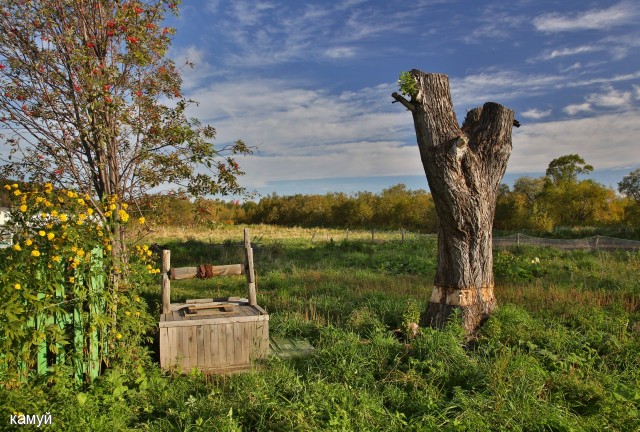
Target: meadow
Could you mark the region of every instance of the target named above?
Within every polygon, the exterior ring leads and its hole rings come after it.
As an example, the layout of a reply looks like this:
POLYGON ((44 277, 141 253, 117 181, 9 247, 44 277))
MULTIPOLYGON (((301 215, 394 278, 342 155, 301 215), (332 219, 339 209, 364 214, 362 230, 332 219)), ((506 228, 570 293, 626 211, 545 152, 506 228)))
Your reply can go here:
MULTIPOLYGON (((206 376, 196 371, 163 373, 157 365, 157 339, 148 347, 153 364, 137 371, 111 370, 89 387, 37 385, 1 392, 5 414, 18 408, 26 412, 50 412, 54 423, 51 430, 246 431, 379 431, 430 430, 473 431, 495 430, 524 431, 634 431, 640 427, 640 252, 568 251, 522 246, 494 251, 496 286, 499 309, 472 338, 465 337, 455 319, 442 331, 422 327, 415 338, 404 329, 416 320, 429 296, 435 269, 435 236, 408 236, 402 242, 398 233, 377 233, 373 243, 370 232, 349 232, 334 230, 296 229, 250 226, 255 248, 259 304, 269 311, 271 336, 304 337, 316 348, 313 354, 289 360, 272 357, 256 364, 250 372, 225 376, 206 376)), ((171 249, 173 266, 207 263, 226 264, 242 262, 242 227, 228 227, 215 230, 157 230, 145 241, 161 243, 171 249)), ((172 300, 245 294, 242 276, 172 283, 172 300)), ((160 312, 160 282, 143 293, 155 316, 160 312)))

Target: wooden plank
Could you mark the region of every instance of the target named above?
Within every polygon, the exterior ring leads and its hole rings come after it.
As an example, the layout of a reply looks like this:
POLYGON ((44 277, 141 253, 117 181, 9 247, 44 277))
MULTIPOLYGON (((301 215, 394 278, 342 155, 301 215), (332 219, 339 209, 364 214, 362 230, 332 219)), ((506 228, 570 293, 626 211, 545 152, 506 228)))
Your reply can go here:
POLYGON ((162 250, 162 313, 166 314, 169 313, 170 307, 170 279, 168 273, 170 269, 170 250, 162 250))
POLYGON ((175 336, 176 338, 176 353, 175 362, 179 369, 184 370, 184 366, 185 352, 188 353, 187 348, 185 341, 185 337, 186 328, 182 327, 177 327, 175 336))
POLYGON ((168 368, 176 364, 177 348, 178 350, 177 343, 177 336, 178 328, 167 328, 168 343, 169 359, 167 366, 168 368))
POLYGON ((268 315, 261 315, 257 316, 232 316, 220 318, 206 318, 195 320, 186 320, 182 319, 178 320, 161 322, 159 324, 159 328, 168 327, 185 327, 199 325, 211 324, 211 321, 215 321, 216 324, 228 324, 238 322, 263 321, 268 321, 269 317, 268 315))
POLYGON ((245 323, 241 325, 243 330, 241 345, 242 343, 243 361, 249 364, 251 357, 251 351, 252 343, 251 345, 252 339, 251 341, 252 330, 255 326, 251 323, 245 323))
MULTIPOLYGON (((232 264, 230 265, 211 266, 212 276, 216 277, 219 276, 223 276, 244 275, 244 264, 232 264)), ((182 267, 178 268, 171 268, 168 273, 171 280, 178 280, 195 278, 197 275, 198 267, 182 267)))
POLYGON ((234 323, 234 354, 235 352, 233 364, 237 365, 245 363, 245 356, 243 342, 243 335, 244 337, 243 326, 247 323, 234 323))
POLYGON ((189 372, 193 368, 197 366, 198 356, 197 331, 197 326, 193 326, 188 328, 188 360, 187 365, 189 372))
POLYGON ((189 311, 195 311, 211 309, 229 309, 228 311, 234 310, 235 309, 235 305, 230 304, 226 303, 215 304, 217 305, 198 304, 190 305, 185 308, 189 311))
POLYGON ((197 356, 197 362, 196 360, 197 367, 203 367, 205 364, 205 349, 204 328, 210 327, 207 325, 203 325, 196 328, 196 334, 197 356))
POLYGON ((251 247, 250 241, 249 230, 246 228, 244 228, 244 235, 245 259, 247 267, 246 271, 247 285, 248 296, 250 305, 257 305, 255 273, 253 259, 253 251, 251 247))
POLYGON ((233 365, 235 357, 234 332, 234 327, 233 323, 228 323, 224 325, 225 333, 225 357, 223 366, 233 365))
POLYGON ((222 363, 222 355, 226 356, 224 349, 224 335, 222 332, 224 331, 223 326, 219 325, 211 325, 210 331, 211 345, 212 352, 211 355, 211 363, 212 367, 220 367, 222 363))
POLYGON ((168 334, 168 328, 160 328, 159 337, 159 344, 160 350, 159 354, 160 360, 160 364, 161 368, 167 368, 169 363, 168 359, 169 357, 168 334))
MULTIPOLYGON (((209 303, 213 305, 217 304, 232 303, 242 304, 243 303, 248 303, 248 300, 246 298, 238 297, 232 297, 212 298, 190 299, 186 300, 186 304, 209 303)), ((180 305, 179 303, 174 305, 180 305)))
POLYGON ((210 332, 211 332, 212 325, 202 325, 203 333, 203 362, 199 366, 203 368, 207 368, 212 367, 211 360, 212 359, 211 348, 212 349, 210 332))

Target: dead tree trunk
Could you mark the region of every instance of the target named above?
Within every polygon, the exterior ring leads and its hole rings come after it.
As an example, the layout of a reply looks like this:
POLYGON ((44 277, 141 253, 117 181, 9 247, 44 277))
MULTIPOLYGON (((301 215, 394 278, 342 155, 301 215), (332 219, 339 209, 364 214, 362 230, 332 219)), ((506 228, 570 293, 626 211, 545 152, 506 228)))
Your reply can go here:
POLYGON ((409 101, 396 93, 392 96, 412 112, 422 162, 439 218, 437 271, 430 301, 421 319, 423 325, 441 327, 455 309, 461 309, 465 330, 473 332, 497 306, 494 290, 492 243, 492 227, 498 188, 505 172, 512 145, 512 127, 517 124, 512 111, 497 103, 489 102, 468 112, 463 125, 459 125, 452 105, 448 77, 441 74, 427 74, 416 69, 409 72, 414 79, 417 91, 409 101))

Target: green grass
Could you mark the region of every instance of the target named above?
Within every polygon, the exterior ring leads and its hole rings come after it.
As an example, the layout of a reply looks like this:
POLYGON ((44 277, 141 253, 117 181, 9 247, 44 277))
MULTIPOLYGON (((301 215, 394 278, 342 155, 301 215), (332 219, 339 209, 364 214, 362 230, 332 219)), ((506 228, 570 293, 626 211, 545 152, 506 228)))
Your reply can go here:
MULTIPOLYGON (((314 355, 290 360, 270 358, 250 372, 231 376, 169 375, 152 366, 145 370, 121 372, 112 370, 89 389, 47 388, 41 383, 21 389, 0 390, 5 413, 19 411, 31 414, 51 412, 58 430, 238 431, 403 430, 630 431, 640 429, 640 253, 567 251, 522 247, 495 252, 496 292, 500 307, 473 340, 466 339, 454 321, 443 332, 424 328, 414 340, 396 336, 410 312, 423 308, 429 297, 435 268, 435 240, 428 238, 372 243, 365 240, 312 242, 307 234, 302 238, 259 239, 255 255, 258 278, 258 302, 271 313, 271 335, 306 337, 316 348, 314 355)), ((224 239, 167 241, 175 267, 205 263, 228 264, 242 262, 242 249, 231 245, 240 238, 235 232, 223 248, 224 239)), ((172 300, 246 294, 242 276, 215 279, 172 282, 172 300)), ((152 308, 160 310, 160 283, 144 295, 152 308)))

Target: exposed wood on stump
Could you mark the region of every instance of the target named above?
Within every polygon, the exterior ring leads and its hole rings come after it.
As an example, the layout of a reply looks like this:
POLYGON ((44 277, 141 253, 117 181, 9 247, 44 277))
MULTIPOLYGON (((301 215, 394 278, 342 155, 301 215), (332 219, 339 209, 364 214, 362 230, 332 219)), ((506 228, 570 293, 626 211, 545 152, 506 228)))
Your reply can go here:
POLYGON ((461 310, 465 328, 469 333, 475 330, 497 306, 494 291, 492 243, 492 228, 497 194, 512 148, 512 128, 514 124, 514 113, 500 104, 489 102, 468 112, 463 125, 459 125, 452 105, 448 76, 440 74, 427 74, 418 70, 411 70, 419 92, 408 101, 396 93, 392 96, 412 112, 421 158, 439 218, 437 269, 431 299, 421 319, 422 325, 442 327, 455 309, 461 310))

